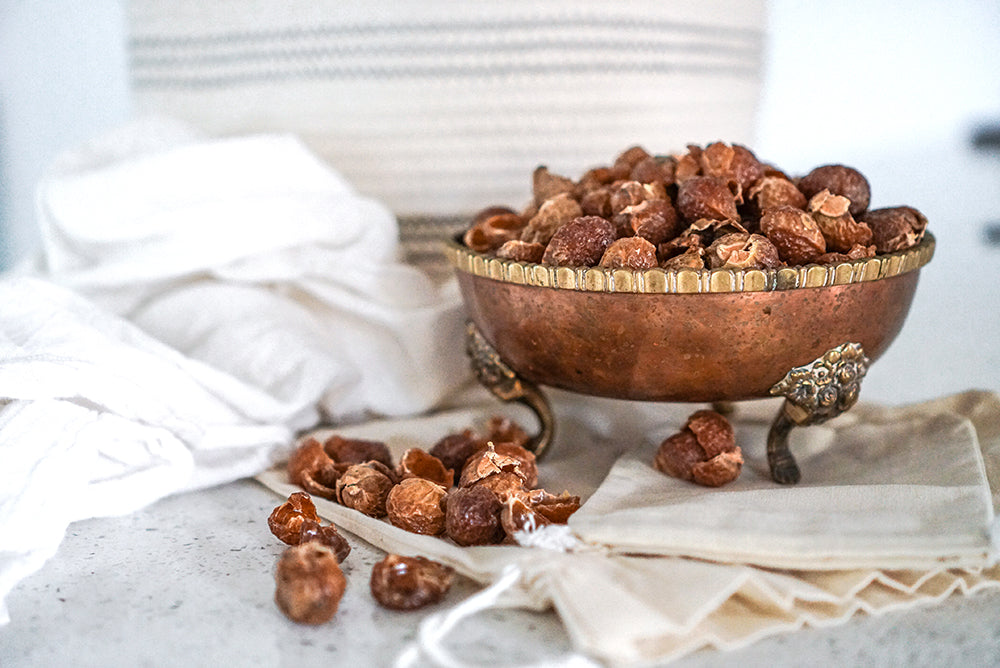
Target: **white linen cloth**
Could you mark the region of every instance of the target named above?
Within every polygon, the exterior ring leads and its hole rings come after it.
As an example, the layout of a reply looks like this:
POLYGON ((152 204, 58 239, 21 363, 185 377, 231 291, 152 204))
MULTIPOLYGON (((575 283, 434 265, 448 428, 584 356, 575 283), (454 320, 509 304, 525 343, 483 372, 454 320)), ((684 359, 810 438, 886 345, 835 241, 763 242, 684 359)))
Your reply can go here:
MULTIPOLYGON (((532 548, 501 546, 462 548, 440 538, 413 534, 322 499, 314 499, 322 516, 385 550, 433 557, 490 586, 455 609, 426 619, 417 643, 403 658, 436 657, 441 665, 462 665, 443 654, 442 638, 466 616, 491 607, 555 608, 580 654, 616 666, 668 661, 704 647, 735 650, 766 636, 810 626, 841 624, 858 612, 876 614, 932 603, 952 594, 1000 589, 997 511, 1000 507, 1000 396, 974 391, 921 404, 889 408, 862 403, 828 424, 794 430, 792 446, 803 471, 802 483, 788 487, 769 482, 764 451, 766 428, 780 404, 770 401, 740 404, 733 420, 747 463, 739 479, 724 488, 708 489, 663 475, 651 467, 658 442, 680 428, 693 407, 615 402, 555 393, 560 435, 540 469, 540 487, 583 495, 585 502, 566 527, 547 527, 526 541, 532 548)), ((493 403, 427 417, 371 423, 334 431, 343 435, 385 440, 397 456, 410 446, 428 447, 446 433, 483 422, 488 415, 516 410, 493 403)), ((257 477, 282 496, 294 490, 280 465, 257 477)), ((333 432, 323 429, 314 434, 323 439, 333 432)))
POLYGON ((0 623, 7 621, 2 599, 11 588, 54 553, 70 521, 129 512, 162 496, 253 475, 287 452, 296 431, 325 419, 343 422, 374 415, 400 415, 430 410, 468 377, 467 362, 453 351, 461 349, 460 302, 453 287, 435 287, 421 272, 398 261, 395 219, 380 203, 360 196, 290 135, 206 140, 182 125, 161 119, 138 122, 63 156, 39 187, 38 206, 45 250, 35 265, 0 280, 0 543, 0 623))

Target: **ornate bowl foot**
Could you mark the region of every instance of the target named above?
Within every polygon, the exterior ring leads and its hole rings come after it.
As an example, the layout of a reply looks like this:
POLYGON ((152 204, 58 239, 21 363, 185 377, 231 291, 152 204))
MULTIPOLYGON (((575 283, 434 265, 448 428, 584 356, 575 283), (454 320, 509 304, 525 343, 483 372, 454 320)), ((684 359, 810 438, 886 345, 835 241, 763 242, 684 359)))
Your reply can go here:
POLYGON ((857 402, 861 381, 868 369, 869 361, 859 343, 845 343, 832 349, 810 364, 791 369, 784 378, 771 388, 771 394, 785 396, 785 401, 770 429, 767 441, 767 455, 772 479, 781 484, 794 484, 800 480, 800 471, 788 446, 788 437, 793 427, 819 424, 848 410, 857 402))
POLYGON ((473 323, 468 322, 466 333, 466 350, 478 381, 502 401, 517 401, 527 406, 536 416, 540 425, 539 433, 532 438, 527 447, 535 454, 537 458, 541 458, 554 438, 555 426, 554 414, 547 399, 537 385, 522 379, 502 360, 497 352, 484 338, 473 323))

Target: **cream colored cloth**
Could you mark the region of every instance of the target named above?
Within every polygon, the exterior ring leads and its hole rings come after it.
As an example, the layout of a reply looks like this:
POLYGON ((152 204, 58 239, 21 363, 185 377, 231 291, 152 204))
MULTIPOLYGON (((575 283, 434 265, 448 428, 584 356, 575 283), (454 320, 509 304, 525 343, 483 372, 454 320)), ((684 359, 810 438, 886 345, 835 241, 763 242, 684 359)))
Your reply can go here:
MULTIPOLYGON (((452 612, 426 619, 417 651, 440 652, 435 640, 456 618, 493 606, 553 607, 563 621, 576 649, 585 656, 617 666, 669 660, 703 647, 733 650, 775 633, 841 623, 859 611, 876 614, 932 603, 952 594, 1000 587, 995 515, 1000 499, 1000 396, 971 392, 901 409, 862 405, 824 426, 796 430, 792 445, 803 471, 802 483, 789 489, 766 481, 760 439, 778 403, 741 406, 734 418, 739 441, 749 459, 741 478, 727 488, 710 490, 664 476, 651 468, 652 453, 658 442, 679 428, 692 406, 636 404, 557 395, 559 438, 542 464, 540 485, 553 491, 569 490, 587 499, 569 525, 534 534, 524 546, 459 547, 444 539, 412 534, 332 503, 316 500, 320 512, 336 524, 386 550, 435 557, 482 583, 496 583, 452 612)), ((373 423, 337 433, 385 440, 397 454, 409 446, 429 447, 444 434, 482 421, 487 415, 516 409, 491 403, 419 419, 373 423)), ((294 490, 279 467, 258 478, 283 496, 294 490)))

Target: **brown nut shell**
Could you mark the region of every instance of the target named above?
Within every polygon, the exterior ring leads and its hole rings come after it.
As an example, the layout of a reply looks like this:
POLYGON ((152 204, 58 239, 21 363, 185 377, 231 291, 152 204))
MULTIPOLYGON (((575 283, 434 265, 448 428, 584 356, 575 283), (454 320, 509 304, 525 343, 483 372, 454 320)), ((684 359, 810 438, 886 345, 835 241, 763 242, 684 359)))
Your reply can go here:
POLYGON ((377 462, 370 462, 365 464, 356 464, 347 469, 337 482, 336 490, 337 494, 337 499, 342 505, 359 511, 366 515, 378 518, 386 515, 386 499, 390 490, 394 485, 394 473, 377 462))
POLYGON ((549 242, 542 260, 545 264, 565 266, 593 266, 598 263, 607 247, 616 239, 614 225, 606 219, 596 216, 581 216, 560 227, 549 242))
POLYGON ((545 201, 562 194, 572 194, 576 186, 571 179, 551 172, 546 166, 539 166, 534 171, 532 175, 532 187, 535 204, 541 205, 545 201))
POLYGON ((416 477, 423 478, 447 488, 454 484, 454 470, 447 468, 439 458, 420 448, 409 448, 403 453, 396 471, 399 480, 416 477))
POLYGON ((644 270, 658 266, 657 251, 656 246, 645 239, 638 237, 625 237, 616 240, 607 248, 598 266, 613 269, 621 269, 644 270))
POLYGON ((775 268, 782 265, 777 249, 771 241, 764 236, 742 232, 735 232, 722 235, 713 242, 705 252, 705 256, 709 268, 716 269, 731 269, 735 270, 775 268))
POLYGON ((446 435, 434 444, 430 450, 430 454, 438 458, 446 468, 461 472, 469 458, 478 451, 486 447, 486 441, 477 437, 471 429, 467 429, 460 432, 446 435))
POLYGON ((758 214, 763 215, 770 209, 778 207, 792 207, 797 209, 804 210, 808 201, 804 194, 798 189, 792 181, 782 176, 772 175, 762 177, 751 186, 747 192, 747 198, 754 206, 758 214))
POLYGON ((458 488, 449 493, 446 506, 445 534, 461 546, 490 544, 499 542, 503 535, 500 522, 501 502, 494 493, 485 487, 477 485, 465 488, 458 488))
MULTIPOLYGON (((526 449, 531 439, 529 434, 520 424, 508 417, 496 415, 491 417, 488 421, 486 427, 488 440, 497 443, 510 443, 526 449)), ((486 448, 484 442, 478 449, 486 448)))
POLYGON ((453 569, 447 566, 423 557, 412 557, 389 554, 373 567, 370 582, 370 590, 373 597, 379 604, 387 608, 397 610, 415 610, 441 601, 450 589, 453 579, 453 569))
POLYGON ((690 416, 684 427, 692 432, 705 453, 706 457, 711 458, 722 452, 732 451, 736 448, 735 439, 735 433, 731 424, 724 416, 715 411, 706 409, 697 411, 690 416))
POLYGON ((306 520, 302 523, 299 540, 299 544, 314 541, 331 549, 337 558, 338 562, 342 562, 349 556, 351 549, 350 545, 333 524, 321 525, 318 521, 306 520))
POLYGON ((275 600, 279 608, 290 619, 299 623, 317 625, 329 621, 336 613, 346 588, 346 579, 332 550, 316 542, 307 542, 286 549, 278 561, 275 574, 276 585, 275 600))
POLYGON ((520 240, 525 242, 532 243, 548 244, 557 230, 565 224, 583 215, 583 211, 579 203, 569 194, 564 193, 552 197, 541 202, 538 211, 528 222, 520 234, 520 240))
POLYGON ((314 438, 308 438, 292 452, 286 467, 290 482, 300 487, 310 494, 331 500, 336 498, 335 484, 346 467, 339 465, 326 453, 322 444, 314 438))
POLYGON ((705 457, 704 451, 698 443, 696 438, 692 432, 685 430, 670 436, 661 443, 654 458, 654 468, 663 473, 684 480, 693 480, 692 470, 695 464, 704 461, 705 457))
POLYGON ((809 200, 824 190, 846 198, 850 201, 849 210, 851 216, 856 217, 864 213, 869 206, 871 194, 869 182, 857 169, 843 165, 836 164, 819 166, 800 179, 797 186, 809 200))
POLYGON ((743 460, 741 449, 737 447, 731 451, 722 452, 706 461, 695 464, 692 468, 692 477, 693 481, 704 486, 719 487, 735 480, 740 474, 742 468, 743 460))
POLYGON ((327 439, 323 446, 326 453, 338 464, 358 464, 370 461, 378 461, 391 468, 393 467, 392 457, 387 445, 383 442, 379 441, 359 439, 349 439, 338 435, 334 435, 327 439))
POLYGON ((743 461, 741 449, 735 445, 735 434, 729 421, 719 413, 709 410, 699 410, 690 416, 682 430, 664 440, 654 457, 653 467, 670 476, 708 486, 719 486, 735 480, 740 473, 743 461))
POLYGON ((522 495, 529 490, 524 484, 523 479, 517 474, 511 471, 503 471, 487 476, 473 483, 474 486, 480 486, 487 489, 493 493, 501 502, 505 502, 509 497, 522 495))
POLYGON ((826 241, 815 219, 803 210, 791 206, 781 205, 765 211, 760 220, 760 231, 774 244, 782 260, 791 265, 807 264, 813 262, 826 251, 826 241))
POLYGON ((851 203, 847 198, 832 193, 824 189, 811 198, 808 205, 809 211, 824 236, 828 250, 835 252, 847 252, 855 245, 868 246, 872 240, 872 232, 867 224, 856 222, 850 213, 851 203))
POLYGON ((410 532, 427 535, 439 535, 445 531, 445 501, 447 494, 446 488, 424 478, 407 478, 391 488, 384 503, 389 521, 395 526, 410 532))
POLYGON ((495 253, 498 258, 519 262, 523 262, 535 264, 540 263, 544 254, 545 248, 543 244, 535 242, 529 242, 518 240, 511 240, 504 243, 495 253))
POLYGON ((303 522, 307 520, 318 521, 318 515, 314 504, 308 493, 302 492, 296 492, 291 494, 285 502, 273 509, 267 521, 270 531, 280 540, 289 545, 296 545, 300 542, 303 522))
POLYGON ((907 206, 896 206, 868 211, 862 221, 872 229, 872 241, 878 253, 888 253, 906 249, 916 245, 923 237, 927 224, 927 219, 917 209, 907 206))
POLYGON ((513 540, 516 533, 533 531, 540 527, 549 525, 553 523, 538 513, 525 496, 511 496, 504 502, 500 516, 501 525, 507 537, 513 540))
POLYGON ((468 229, 463 236, 464 244, 477 252, 490 252, 500 247, 507 241, 519 238, 525 225, 523 216, 513 213, 500 213, 480 221, 468 229))
POLYGON ((722 220, 737 219, 736 198, 724 179, 712 176, 694 176, 679 184, 676 205, 678 210, 684 219, 691 222, 701 219, 722 220))

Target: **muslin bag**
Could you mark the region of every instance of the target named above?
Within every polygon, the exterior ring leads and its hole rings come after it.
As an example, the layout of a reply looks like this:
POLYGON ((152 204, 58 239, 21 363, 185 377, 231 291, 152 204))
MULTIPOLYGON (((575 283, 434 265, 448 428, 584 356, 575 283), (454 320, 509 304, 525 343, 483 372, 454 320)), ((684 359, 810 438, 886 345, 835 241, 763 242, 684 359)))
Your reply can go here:
MULTIPOLYGON (((986 392, 970 392, 922 404, 896 408, 861 405, 826 425, 793 431, 792 447, 804 472, 801 484, 786 488, 769 482, 762 448, 774 401, 741 406, 733 418, 748 461, 740 478, 725 488, 708 489, 664 476, 651 468, 652 455, 658 442, 680 427, 691 406, 653 406, 560 395, 555 403, 561 435, 541 467, 541 487, 581 494, 586 501, 567 526, 546 528, 526 537, 522 546, 459 547, 443 538, 415 535, 330 502, 316 501, 320 514, 384 550, 434 558, 489 586, 455 608, 426 618, 413 653, 442 654, 440 639, 464 616, 491 607, 555 608, 580 654, 615 666, 667 661, 703 647, 735 649, 776 633, 843 622, 860 610, 872 614, 935 602, 951 594, 1000 587, 1000 568, 997 564, 995 508, 1000 500, 1000 397, 986 392)), ((374 422, 337 433, 385 440, 396 454, 408 447, 430 447, 439 437, 513 408, 488 403, 417 419, 374 422)), ((280 467, 262 474, 258 479, 283 496, 294 490, 280 467)))

